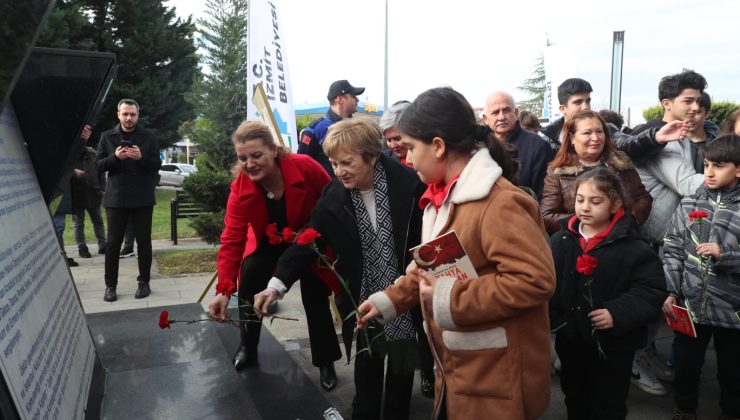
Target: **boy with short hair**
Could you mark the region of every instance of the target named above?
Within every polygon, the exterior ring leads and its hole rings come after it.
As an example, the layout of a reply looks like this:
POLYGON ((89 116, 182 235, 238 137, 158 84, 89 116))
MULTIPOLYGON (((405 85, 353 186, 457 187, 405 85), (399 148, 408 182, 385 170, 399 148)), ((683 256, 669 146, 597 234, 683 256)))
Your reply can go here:
POLYGON ((571 78, 564 81, 558 88, 559 111, 564 115, 550 124, 540 129, 540 136, 548 143, 556 154, 562 142, 562 129, 565 122, 578 112, 584 110, 590 110, 591 99, 590 95, 593 89, 588 81, 578 78, 571 78))
POLYGON ((738 215, 740 208, 740 136, 729 134, 710 140, 704 148, 704 183, 695 194, 684 198, 673 216, 670 229, 664 239, 664 268, 667 279, 667 288, 670 293, 663 306, 664 314, 673 318, 672 304, 686 306, 695 324, 697 337, 676 333, 675 342, 674 419, 694 419, 698 403, 698 389, 701 370, 709 341, 713 337, 718 366, 718 377, 720 388, 720 405, 723 418, 740 418, 740 315, 740 219, 738 215))

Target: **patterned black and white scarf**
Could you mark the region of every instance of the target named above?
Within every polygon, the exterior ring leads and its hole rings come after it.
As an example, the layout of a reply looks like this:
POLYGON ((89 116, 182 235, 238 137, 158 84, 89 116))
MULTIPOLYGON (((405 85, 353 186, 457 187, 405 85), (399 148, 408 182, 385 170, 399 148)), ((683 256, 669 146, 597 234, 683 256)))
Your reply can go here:
MULTIPOLYGON (((361 192, 354 188, 350 192, 361 241, 362 257, 362 279, 360 301, 364 301, 373 293, 384 290, 401 274, 400 266, 396 253, 396 245, 394 240, 386 174, 382 164, 378 163, 375 167, 373 183, 376 211, 377 230, 373 227, 369 213, 363 201, 361 192)), ((384 325, 384 334, 387 342, 404 339, 416 339, 415 331, 409 312, 400 315, 393 321, 384 325)))

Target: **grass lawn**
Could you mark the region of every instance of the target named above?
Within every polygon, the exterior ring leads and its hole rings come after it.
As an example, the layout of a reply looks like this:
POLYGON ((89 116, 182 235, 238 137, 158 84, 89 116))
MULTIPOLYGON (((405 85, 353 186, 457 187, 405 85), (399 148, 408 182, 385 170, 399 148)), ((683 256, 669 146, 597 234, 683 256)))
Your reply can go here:
MULTIPOLYGON (((152 239, 170 239, 170 203, 175 195, 175 190, 171 189, 163 189, 157 188, 155 191, 156 204, 153 211, 152 232, 152 239)), ((88 214, 86 212, 85 217, 85 228, 86 240, 88 247, 94 253, 97 249, 97 243, 88 214)), ((190 223, 188 219, 178 219, 178 238, 197 237, 195 231, 190 227, 190 223)), ((65 245, 70 245, 75 244, 72 215, 67 215, 64 236, 65 245)), ((103 208, 103 219, 107 227, 105 212, 105 208, 103 208)))
POLYGON ((211 249, 187 250, 171 250, 156 252, 154 256, 159 267, 159 273, 165 275, 192 273, 213 272, 216 270, 216 256, 219 248, 211 249))

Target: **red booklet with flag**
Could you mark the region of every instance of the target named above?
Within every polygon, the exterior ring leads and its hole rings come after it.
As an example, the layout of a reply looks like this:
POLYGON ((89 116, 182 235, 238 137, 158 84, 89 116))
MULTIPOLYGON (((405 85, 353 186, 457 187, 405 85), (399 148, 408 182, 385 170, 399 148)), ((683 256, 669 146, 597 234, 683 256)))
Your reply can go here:
POLYGON ((452 277, 460 281, 477 278, 478 276, 469 257, 465 251, 455 231, 453 230, 418 246, 409 250, 411 253, 418 267, 432 273, 435 278, 446 277, 452 277))
POLYGON ((668 316, 664 314, 668 326, 674 330, 692 337, 697 337, 695 327, 688 310, 682 306, 673 305, 673 309, 675 320, 671 320, 668 316))

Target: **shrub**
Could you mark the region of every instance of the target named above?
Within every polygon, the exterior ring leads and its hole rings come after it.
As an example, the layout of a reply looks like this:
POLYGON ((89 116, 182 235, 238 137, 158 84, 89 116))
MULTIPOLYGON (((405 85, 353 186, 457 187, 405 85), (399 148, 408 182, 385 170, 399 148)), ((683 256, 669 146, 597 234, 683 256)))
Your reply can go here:
POLYGON ((642 114, 645 121, 653 120, 658 119, 662 119, 664 110, 661 104, 657 104, 659 105, 652 106, 644 109, 642 114))
POLYGON ((224 222, 225 210, 212 213, 205 213, 191 219, 190 223, 193 228, 204 241, 209 244, 216 244, 220 243, 220 237, 224 227, 224 222))
POLYGON ((309 125, 313 120, 314 119, 307 115, 299 116, 296 120, 296 127, 297 133, 299 133, 309 125))
POLYGON ((233 178, 232 175, 226 172, 222 172, 203 170, 192 174, 183 180, 183 189, 200 207, 209 212, 216 212, 225 209, 230 189, 230 184, 233 178))
POLYGON ((717 125, 722 126, 727 119, 731 113, 740 108, 740 104, 735 103, 728 101, 720 101, 712 104, 712 111, 709 119, 716 123, 717 125))

